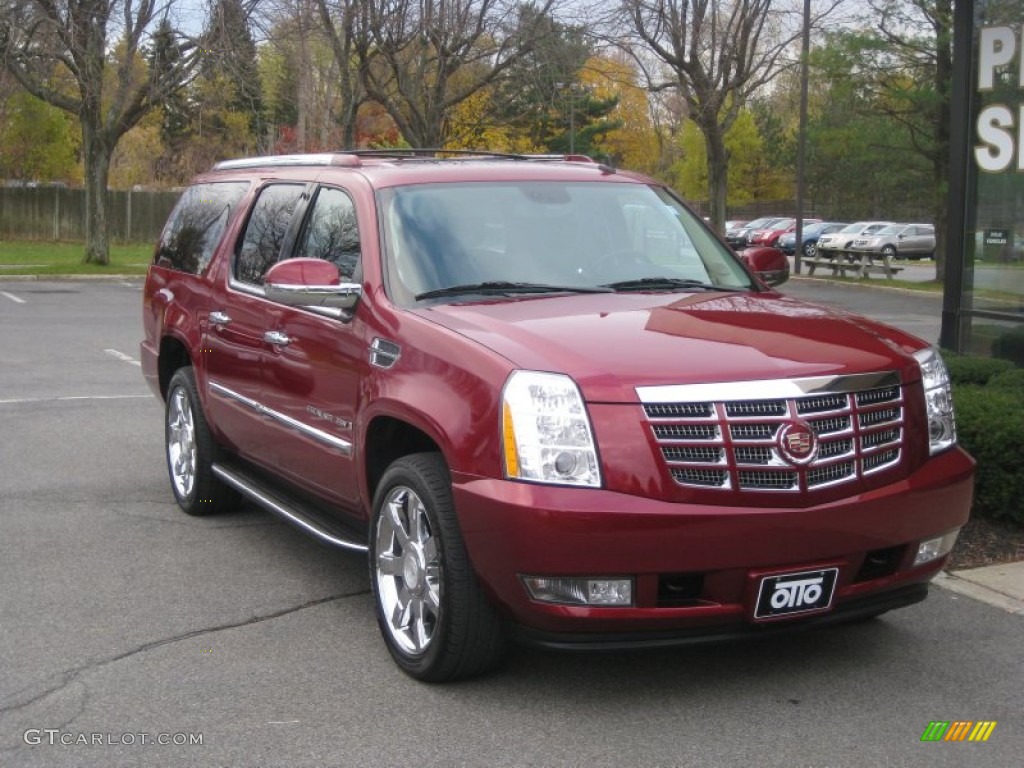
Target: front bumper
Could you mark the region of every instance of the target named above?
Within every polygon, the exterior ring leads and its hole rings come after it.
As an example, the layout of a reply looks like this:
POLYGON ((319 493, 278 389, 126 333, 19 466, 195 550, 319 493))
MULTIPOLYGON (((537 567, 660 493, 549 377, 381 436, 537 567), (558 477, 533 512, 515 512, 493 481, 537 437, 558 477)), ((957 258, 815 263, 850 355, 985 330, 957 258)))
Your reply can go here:
POLYGON ((497 606, 530 639, 552 645, 624 644, 680 642, 699 636, 728 636, 775 627, 804 625, 840 620, 861 604, 863 614, 922 600, 924 592, 913 587, 927 584, 945 563, 945 557, 914 568, 913 560, 920 542, 958 528, 966 522, 971 504, 974 462, 958 448, 935 457, 907 478, 862 494, 807 508, 768 508, 680 504, 608 491, 563 488, 459 475, 453 477, 453 491, 467 549, 479 578, 497 606), (752 617, 758 579, 768 572, 796 571, 827 566, 839 569, 832 607, 828 613, 755 622, 752 617), (519 575, 614 577, 634 578, 632 607, 603 607, 541 603, 529 598, 519 575), (681 602, 664 599, 664 584, 679 576, 698 590, 681 602))

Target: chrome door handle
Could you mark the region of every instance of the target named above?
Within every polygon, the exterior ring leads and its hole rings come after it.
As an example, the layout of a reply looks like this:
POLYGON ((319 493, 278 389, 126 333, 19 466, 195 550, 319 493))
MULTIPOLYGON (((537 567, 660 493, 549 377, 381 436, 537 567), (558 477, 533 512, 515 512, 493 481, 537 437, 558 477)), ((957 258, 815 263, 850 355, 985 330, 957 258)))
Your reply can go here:
POLYGON ((224 312, 220 311, 213 311, 208 316, 211 324, 215 326, 225 326, 231 323, 231 317, 224 312))
POLYGON ((264 340, 271 345, 283 347, 289 345, 292 340, 286 335, 288 334, 278 331, 268 331, 264 333, 264 340))

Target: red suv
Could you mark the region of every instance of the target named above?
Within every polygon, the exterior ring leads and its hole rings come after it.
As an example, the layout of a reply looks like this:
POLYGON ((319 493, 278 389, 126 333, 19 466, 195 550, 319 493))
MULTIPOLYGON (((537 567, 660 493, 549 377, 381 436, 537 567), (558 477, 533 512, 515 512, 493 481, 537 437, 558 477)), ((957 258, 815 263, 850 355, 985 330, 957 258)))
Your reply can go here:
POLYGON ((766 633, 870 616, 922 600, 968 516, 974 462, 957 447, 948 378, 938 353, 919 339, 874 322, 788 298, 768 287, 668 189, 655 181, 579 158, 350 152, 228 161, 196 179, 179 200, 161 236, 144 290, 143 375, 166 404, 166 454, 173 494, 186 513, 204 516, 247 498, 335 546, 367 552, 378 623, 395 662, 419 680, 441 681, 479 673, 498 663, 508 637, 559 648, 617 648, 766 633))

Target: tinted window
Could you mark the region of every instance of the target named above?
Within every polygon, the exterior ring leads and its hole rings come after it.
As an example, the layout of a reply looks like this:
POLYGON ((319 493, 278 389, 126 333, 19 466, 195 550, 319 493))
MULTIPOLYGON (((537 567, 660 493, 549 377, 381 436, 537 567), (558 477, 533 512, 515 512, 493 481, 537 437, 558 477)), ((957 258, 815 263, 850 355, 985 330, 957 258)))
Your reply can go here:
POLYGON ((694 280, 733 289, 750 289, 749 278, 735 258, 690 211, 660 188, 631 183, 603 182, 484 182, 459 184, 423 184, 385 189, 380 194, 386 237, 390 292, 394 300, 405 305, 420 294, 460 285, 487 282, 520 282, 591 289, 623 281, 648 280, 694 280))
POLYGON ((236 263, 236 276, 239 280, 262 285, 265 271, 278 260, 283 244, 291 223, 292 215, 305 187, 298 184, 277 184, 268 186, 261 191, 254 205, 243 236, 236 263))
POLYGON ((318 193, 299 243, 296 256, 328 260, 337 266, 343 281, 351 281, 359 261, 359 237, 354 204, 346 193, 338 189, 322 188, 318 193))
POLYGON ((220 182, 195 185, 186 189, 173 210, 161 235, 155 256, 156 265, 195 274, 201 273, 209 262, 227 224, 239 201, 248 189, 248 184, 244 182, 220 182))

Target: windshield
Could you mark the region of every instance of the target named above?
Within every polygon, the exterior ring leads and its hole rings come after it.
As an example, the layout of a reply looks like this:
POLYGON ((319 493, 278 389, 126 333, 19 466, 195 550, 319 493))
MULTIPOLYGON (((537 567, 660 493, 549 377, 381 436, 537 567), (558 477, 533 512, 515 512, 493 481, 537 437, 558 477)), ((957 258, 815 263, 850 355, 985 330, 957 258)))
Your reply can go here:
POLYGON ((753 287, 747 274, 732 253, 695 216, 663 189, 627 182, 482 182, 414 185, 384 189, 379 194, 385 241, 388 292, 394 302, 407 306, 419 300, 479 300, 480 296, 550 295, 554 292, 709 290, 747 290, 753 287))
POLYGON ((898 234, 906 228, 902 225, 893 225, 891 226, 884 227, 876 232, 876 234, 881 235, 893 235, 898 234))
POLYGON ((865 223, 854 223, 847 226, 840 230, 840 233, 849 233, 856 234, 861 232, 865 230, 865 223))

